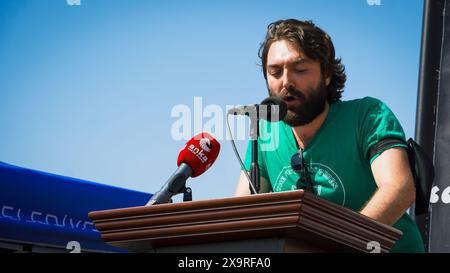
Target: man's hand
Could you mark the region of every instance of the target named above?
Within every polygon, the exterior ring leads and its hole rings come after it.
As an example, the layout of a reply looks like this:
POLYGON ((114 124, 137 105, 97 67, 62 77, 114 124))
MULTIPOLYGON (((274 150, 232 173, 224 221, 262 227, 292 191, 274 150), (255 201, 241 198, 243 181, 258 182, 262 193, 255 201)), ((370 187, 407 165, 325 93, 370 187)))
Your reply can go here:
POLYGON ((399 219, 412 204, 415 200, 415 187, 408 159, 407 151, 402 148, 392 148, 385 151, 373 161, 371 167, 374 178, 378 187, 378 189, 360 213, 385 224, 392 225, 399 219))
MULTIPOLYGON (((237 185, 235 193, 235 196, 251 195, 250 189, 250 186, 248 180, 243 171, 241 171, 239 179, 237 185)), ((269 182, 264 177, 260 177, 260 188, 259 193, 265 193, 270 191, 270 189, 269 182)))

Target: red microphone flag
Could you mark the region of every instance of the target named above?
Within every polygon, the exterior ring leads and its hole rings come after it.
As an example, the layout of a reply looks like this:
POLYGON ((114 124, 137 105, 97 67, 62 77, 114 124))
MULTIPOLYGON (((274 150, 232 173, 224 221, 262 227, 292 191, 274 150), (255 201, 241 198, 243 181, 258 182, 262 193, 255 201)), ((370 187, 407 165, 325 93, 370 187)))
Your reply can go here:
POLYGON ((205 132, 195 135, 191 140, 189 140, 180 152, 178 157, 177 164, 179 167, 181 163, 187 163, 192 169, 194 173, 190 177, 195 177, 200 175, 210 168, 218 156, 220 149, 220 143, 211 135, 205 132))

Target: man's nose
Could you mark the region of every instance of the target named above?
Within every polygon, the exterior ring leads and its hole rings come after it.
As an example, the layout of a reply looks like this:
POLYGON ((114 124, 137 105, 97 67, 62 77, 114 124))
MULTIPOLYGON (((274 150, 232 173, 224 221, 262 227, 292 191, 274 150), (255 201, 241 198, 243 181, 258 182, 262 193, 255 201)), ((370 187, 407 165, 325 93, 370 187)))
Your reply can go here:
POLYGON ((283 87, 284 89, 289 90, 291 88, 295 88, 295 84, 294 83, 290 72, 288 71, 290 70, 284 70, 283 75, 283 87))

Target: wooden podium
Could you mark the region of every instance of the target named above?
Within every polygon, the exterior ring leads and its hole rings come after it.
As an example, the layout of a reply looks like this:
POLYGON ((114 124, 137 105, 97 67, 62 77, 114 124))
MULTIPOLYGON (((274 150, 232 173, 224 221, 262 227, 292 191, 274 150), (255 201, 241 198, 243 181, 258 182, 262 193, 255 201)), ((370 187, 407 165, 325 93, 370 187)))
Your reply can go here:
POLYGON ((401 231, 387 225, 382 224, 360 214, 301 190, 287 192, 253 195, 249 196, 158 205, 145 207, 137 207, 90 212, 90 218, 106 243, 135 252, 219 253, 223 252, 232 253, 329 252, 387 252, 402 235, 401 231))

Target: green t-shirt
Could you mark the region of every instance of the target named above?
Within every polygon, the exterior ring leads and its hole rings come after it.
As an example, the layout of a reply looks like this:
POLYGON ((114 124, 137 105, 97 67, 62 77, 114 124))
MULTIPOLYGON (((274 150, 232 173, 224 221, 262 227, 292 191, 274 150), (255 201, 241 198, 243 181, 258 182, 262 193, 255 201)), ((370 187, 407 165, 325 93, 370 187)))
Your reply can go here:
MULTIPOLYGON (((395 137, 405 139, 403 130, 399 122, 392 112, 385 104, 378 100, 370 97, 355 100, 334 102, 330 106, 330 110, 322 126, 302 152, 316 193, 321 197, 356 211, 360 211, 367 202, 373 195, 377 187, 369 164, 379 155, 367 160, 369 148, 380 140, 386 137, 395 137)), ((274 192, 296 190, 299 176, 291 167, 291 156, 298 151, 294 135, 290 126, 283 122, 270 123, 261 119, 260 124, 260 137, 258 141, 258 162, 261 176, 269 181, 274 192)), ((422 239, 417 226, 406 212, 393 226, 402 231, 403 235, 390 252, 424 252, 422 239)), ((249 142, 245 162, 246 169, 250 170, 251 154, 250 144, 249 142)))

